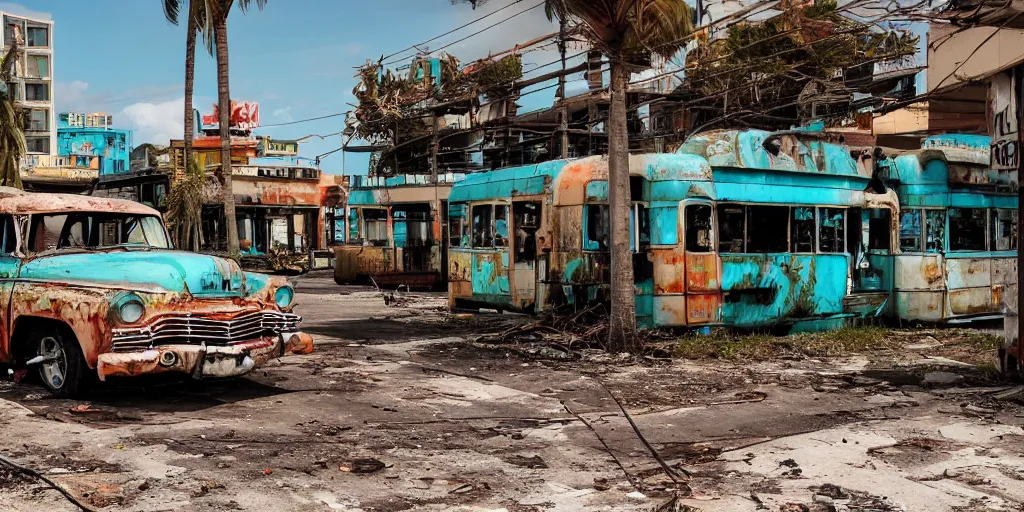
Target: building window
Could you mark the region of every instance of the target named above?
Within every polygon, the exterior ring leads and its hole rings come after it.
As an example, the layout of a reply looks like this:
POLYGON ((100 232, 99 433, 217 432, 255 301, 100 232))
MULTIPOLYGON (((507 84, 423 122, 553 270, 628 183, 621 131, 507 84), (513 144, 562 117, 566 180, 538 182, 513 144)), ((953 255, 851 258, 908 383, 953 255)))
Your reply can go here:
POLYGON ((685 229, 686 251, 690 252, 707 253, 713 251, 712 220, 712 206, 705 204, 692 204, 685 207, 685 229))
POLYGON ((48 84, 30 83, 25 85, 25 101, 49 101, 49 89, 48 84))
POLYGON ((745 207, 741 205, 718 203, 719 252, 724 253, 742 253, 744 249, 745 225, 745 207))
POLYGON ((813 253, 815 242, 815 227, 814 208, 810 207, 793 207, 791 210, 790 229, 791 233, 791 252, 796 253, 813 253))
POLYGON ((387 234, 387 211, 383 209, 362 209, 363 216, 365 239, 373 245, 382 246, 387 244, 388 237, 387 234))
POLYGON ((954 251, 986 251, 986 232, 987 210, 979 208, 949 208, 949 250, 954 251))
POLYGON ((604 204, 590 204, 584 206, 586 223, 584 245, 584 250, 599 251, 609 251, 610 233, 609 206, 604 204))
POLYGON ((993 209, 992 214, 991 237, 991 250, 996 251, 1011 251, 1017 249, 1017 210, 1013 209, 993 209))
POLYGON ((789 215, 789 208, 784 206, 748 206, 747 211, 748 238, 746 252, 751 253, 786 253, 788 244, 787 223, 789 215))
POLYGON ((27 39, 26 37, 27 46, 32 47, 45 47, 49 46, 48 39, 48 28, 44 27, 30 27, 27 28, 27 39))
POLYGON ((30 153, 49 153, 50 147, 50 138, 47 136, 26 136, 27 151, 30 153))
POLYGON ((841 253, 845 252, 845 210, 837 208, 818 208, 818 214, 820 219, 819 238, 819 251, 823 253, 841 253))
POLYGON ((31 78, 49 78, 49 60, 47 55, 28 55, 26 58, 27 67, 26 68, 26 77, 31 78))
POLYGON ((27 117, 27 124, 26 129, 30 131, 49 131, 49 118, 47 110, 39 109, 32 109, 27 117))

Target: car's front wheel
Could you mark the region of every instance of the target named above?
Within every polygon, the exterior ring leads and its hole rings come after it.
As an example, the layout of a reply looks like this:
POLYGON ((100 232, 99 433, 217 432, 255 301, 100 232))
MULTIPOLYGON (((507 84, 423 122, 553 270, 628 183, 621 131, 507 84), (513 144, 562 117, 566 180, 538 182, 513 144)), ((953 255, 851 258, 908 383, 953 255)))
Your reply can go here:
POLYGON ((86 368, 81 350, 75 338, 62 335, 59 329, 49 326, 39 326, 34 334, 32 346, 36 348, 35 353, 37 357, 42 357, 42 361, 38 363, 38 371, 40 379, 45 387, 56 397, 74 397, 84 390, 84 385, 86 368))

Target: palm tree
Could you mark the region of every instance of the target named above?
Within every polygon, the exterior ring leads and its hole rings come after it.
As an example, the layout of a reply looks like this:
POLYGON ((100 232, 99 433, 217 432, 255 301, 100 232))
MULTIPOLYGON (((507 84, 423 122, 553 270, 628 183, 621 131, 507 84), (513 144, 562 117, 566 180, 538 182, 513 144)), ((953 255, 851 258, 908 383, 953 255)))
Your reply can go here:
POLYGON ((22 116, 20 110, 15 104, 15 95, 11 88, 15 79, 13 70, 19 54, 18 41, 14 39, 10 48, 0 61, 0 186, 23 188, 20 176, 20 162, 27 149, 23 128, 22 116))
MULTIPOLYGON (((230 132, 230 105, 227 18, 235 0, 206 0, 208 17, 212 22, 217 65, 218 89, 218 108, 221 139, 221 167, 224 180, 224 189, 223 198, 228 241, 228 252, 233 259, 239 256, 239 243, 232 183, 230 132)), ((238 5, 244 14, 254 2, 261 11, 268 0, 238 0, 238 5)), ((207 36, 208 47, 210 40, 207 36)))
MULTIPOLYGON (((229 66, 227 32, 227 18, 236 0, 189 0, 189 28, 187 37, 185 122, 186 166, 191 153, 192 115, 192 80, 194 73, 195 34, 201 31, 208 51, 216 56, 218 85, 218 109, 221 138, 221 172, 223 179, 224 214, 228 241, 228 251, 231 257, 236 258, 239 254, 239 242, 233 193, 231 159, 229 66)), ((164 0, 164 10, 168 20, 176 23, 183 0, 164 0)), ((268 0, 238 0, 237 4, 244 14, 254 3, 261 11, 268 0)))
MULTIPOLYGON (((193 107, 195 54, 197 34, 201 26, 206 25, 206 2, 201 0, 163 0, 164 14, 168 21, 176 25, 184 3, 188 1, 188 12, 185 65, 184 120, 184 169, 188 168, 192 160, 193 139, 195 130, 194 105, 193 107)), ((176 181, 185 176, 174 176, 176 181)))
POLYGON ((632 71, 647 67, 652 52, 669 58, 678 52, 694 29, 691 8, 682 0, 546 0, 545 8, 549 20, 569 21, 582 29, 594 47, 606 55, 610 62, 610 108, 607 128, 609 140, 609 197, 611 232, 611 311, 609 327, 609 350, 636 352, 642 347, 636 335, 634 277, 629 242, 630 197, 627 118, 627 86, 632 71))

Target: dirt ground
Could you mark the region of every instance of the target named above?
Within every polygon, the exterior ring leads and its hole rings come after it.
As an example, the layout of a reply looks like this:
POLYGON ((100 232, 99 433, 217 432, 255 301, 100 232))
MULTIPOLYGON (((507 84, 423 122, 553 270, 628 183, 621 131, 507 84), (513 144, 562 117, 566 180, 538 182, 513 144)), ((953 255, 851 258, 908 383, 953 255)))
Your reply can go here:
MULTIPOLYGON (((373 289, 336 286, 327 274, 297 278, 299 311, 318 345, 315 354, 283 357, 245 379, 211 382, 155 380, 111 382, 94 391, 86 401, 53 400, 32 383, 0 382, 0 453, 42 473, 97 510, 464 511, 633 511, 673 510, 736 511, 1024 511, 1024 412, 1021 389, 999 380, 989 363, 995 354, 963 343, 963 331, 897 331, 898 346, 828 357, 790 355, 751 359, 628 359, 593 351, 577 362, 530 356, 519 350, 486 348, 472 340, 519 320, 509 315, 452 316, 440 311, 442 296, 388 306, 373 289), (666 467, 659 465, 616 404, 620 402, 666 467), (86 403, 92 412, 71 411, 86 403)), ((48 485, 15 473, 0 470, 0 511, 77 510, 48 485)))

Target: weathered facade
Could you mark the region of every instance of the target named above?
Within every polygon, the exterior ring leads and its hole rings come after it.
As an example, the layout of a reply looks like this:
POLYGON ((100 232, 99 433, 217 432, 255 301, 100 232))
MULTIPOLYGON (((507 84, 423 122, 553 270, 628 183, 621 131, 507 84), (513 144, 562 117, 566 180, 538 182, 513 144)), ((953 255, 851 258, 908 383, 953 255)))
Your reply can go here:
POLYGON ((114 128, 112 124, 112 117, 101 113, 85 115, 73 112, 66 112, 59 115, 57 133, 57 147, 59 156, 76 157, 85 157, 92 165, 96 165, 101 179, 108 176, 130 172, 130 156, 132 149, 132 131, 114 128))
POLYGON ((48 19, 31 19, 8 12, 0 11, 3 27, 1 46, 5 53, 16 40, 20 50, 14 65, 14 73, 16 80, 11 85, 16 103, 25 111, 26 122, 25 135, 28 156, 57 155, 57 126, 54 107, 53 21, 48 19))
MULTIPOLYGON (((244 256, 263 256, 274 250, 302 253, 323 248, 323 216, 321 208, 320 171, 314 167, 286 163, 254 165, 249 162, 260 156, 258 139, 247 137, 233 137, 231 143, 232 163, 232 181, 241 250, 244 256)), ((217 252, 227 249, 227 233, 223 215, 223 200, 225 192, 221 180, 217 177, 220 171, 220 137, 200 136, 194 140, 193 155, 198 164, 210 173, 204 192, 204 218, 205 250, 217 252)), ((184 175, 184 143, 180 140, 173 140, 170 147, 172 175, 184 175)))

